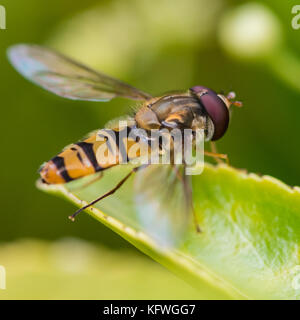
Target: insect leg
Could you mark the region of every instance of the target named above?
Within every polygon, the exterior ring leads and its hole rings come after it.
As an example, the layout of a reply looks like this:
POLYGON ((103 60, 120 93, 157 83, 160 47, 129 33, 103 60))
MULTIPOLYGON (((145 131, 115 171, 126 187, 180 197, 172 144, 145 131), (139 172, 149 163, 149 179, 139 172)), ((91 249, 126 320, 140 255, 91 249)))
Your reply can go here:
POLYGON ((136 167, 129 172, 115 187, 103 195, 89 203, 83 207, 77 210, 73 215, 69 216, 69 219, 73 221, 74 221, 76 216, 82 211, 93 205, 103 199, 115 193, 128 179, 132 174, 143 168, 145 168, 145 165, 141 165, 143 166, 136 167))
POLYGON ((97 181, 101 179, 103 175, 103 172, 102 171, 95 173, 95 177, 94 177, 85 183, 81 186, 73 188, 72 187, 72 191, 74 191, 78 189, 82 189, 87 187, 97 181))
MULTIPOLYGON (((184 173, 182 174, 179 172, 178 167, 174 166, 174 169, 177 177, 183 185, 184 191, 187 201, 188 207, 189 205, 191 210, 192 210, 195 228, 197 233, 201 233, 202 232, 197 218, 193 203, 192 193, 192 189, 187 177, 184 173)), ((185 168, 184 166, 184 171, 182 172, 185 172, 185 168)))
POLYGON ((221 154, 217 152, 217 149, 215 143, 211 141, 210 143, 211 147, 211 152, 207 151, 204 151, 204 155, 209 156, 215 158, 216 162, 219 163, 223 163, 225 162, 220 159, 224 159, 229 166, 229 159, 227 154, 221 154))

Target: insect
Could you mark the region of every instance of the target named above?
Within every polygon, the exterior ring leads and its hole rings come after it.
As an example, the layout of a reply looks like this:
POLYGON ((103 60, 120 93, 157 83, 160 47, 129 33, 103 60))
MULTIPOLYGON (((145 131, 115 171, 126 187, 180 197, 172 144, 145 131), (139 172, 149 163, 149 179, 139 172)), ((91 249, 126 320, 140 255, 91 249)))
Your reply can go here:
MULTIPOLYGON (((137 129, 144 129, 147 133, 152 130, 191 129, 191 133, 200 128, 204 130, 206 141, 214 141, 220 139, 225 133, 228 127, 230 115, 229 109, 231 105, 241 106, 241 102, 233 101, 235 94, 231 93, 226 96, 203 86, 195 86, 184 92, 167 94, 158 97, 154 97, 118 80, 93 70, 54 51, 35 45, 20 44, 12 47, 8 50, 8 56, 13 66, 26 78, 38 85, 55 94, 69 99, 93 101, 108 101, 116 97, 120 97, 141 101, 141 105, 132 117, 127 118, 129 124, 124 128, 111 127, 109 132, 107 129, 99 130, 91 134, 84 140, 66 147, 63 151, 42 166, 40 170, 40 175, 43 182, 47 184, 63 184, 86 176, 105 171, 112 167, 121 163, 120 157, 114 162, 107 161, 103 163, 98 151, 100 147, 123 149, 123 157, 130 158, 128 151, 128 143, 137 142, 142 143, 146 142, 129 139, 130 133, 137 129), (109 139, 111 131, 118 136, 125 129, 125 137, 122 141, 109 139), (99 142, 99 135, 105 138, 99 142)), ((137 209, 151 233, 168 233, 170 238, 175 238, 187 225, 193 209, 192 190, 189 177, 184 174, 185 164, 155 165, 142 165, 134 167, 114 188, 77 211, 69 218, 74 219, 78 213, 117 191, 131 175, 135 174, 135 189, 137 209)), ((227 159, 226 155, 217 153, 213 149, 212 152, 205 151, 205 155, 214 157, 218 159, 227 159)), ((194 213, 195 227, 200 230, 194 213)))

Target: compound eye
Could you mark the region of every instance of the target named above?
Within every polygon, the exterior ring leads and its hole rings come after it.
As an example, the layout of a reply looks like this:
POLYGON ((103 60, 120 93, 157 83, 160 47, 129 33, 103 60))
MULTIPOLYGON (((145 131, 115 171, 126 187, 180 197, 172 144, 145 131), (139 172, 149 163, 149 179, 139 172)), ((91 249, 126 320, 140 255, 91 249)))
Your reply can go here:
POLYGON ((229 122, 229 111, 223 100, 212 90, 203 86, 196 86, 190 89, 197 97, 201 104, 204 108, 211 119, 214 125, 214 134, 212 138, 213 141, 221 138, 227 130, 229 122))
POLYGON ((198 85, 199 86, 195 86, 190 89, 194 94, 198 95, 205 94, 205 92, 211 93, 215 93, 216 95, 216 92, 211 89, 207 87, 198 85))

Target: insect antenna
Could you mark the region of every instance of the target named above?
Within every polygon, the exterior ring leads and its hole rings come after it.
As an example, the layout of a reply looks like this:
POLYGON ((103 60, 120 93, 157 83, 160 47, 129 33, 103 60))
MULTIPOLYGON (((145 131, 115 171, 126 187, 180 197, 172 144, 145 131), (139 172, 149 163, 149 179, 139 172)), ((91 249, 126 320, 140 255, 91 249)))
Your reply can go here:
POLYGON ((234 91, 231 91, 231 93, 230 91, 226 97, 227 99, 230 103, 230 105, 233 105, 237 107, 242 107, 243 105, 244 104, 240 101, 233 100, 236 98, 236 95, 234 91))

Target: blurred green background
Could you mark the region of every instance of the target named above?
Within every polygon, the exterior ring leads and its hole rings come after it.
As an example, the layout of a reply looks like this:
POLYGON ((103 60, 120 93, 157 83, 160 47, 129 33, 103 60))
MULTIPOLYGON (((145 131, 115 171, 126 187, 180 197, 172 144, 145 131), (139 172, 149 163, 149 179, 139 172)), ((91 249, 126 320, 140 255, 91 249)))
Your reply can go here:
MULTIPOLYGON (((100 128, 109 120, 126 113, 133 104, 129 101, 118 99, 108 103, 97 103, 69 101, 52 95, 24 80, 10 65, 6 57, 6 50, 9 46, 20 42, 41 44, 52 47, 104 72, 121 79, 154 95, 170 90, 188 88, 197 84, 205 85, 219 91, 236 91, 238 99, 243 101, 244 109, 234 111, 229 131, 218 144, 219 150, 228 154, 232 165, 250 171, 274 176, 291 185, 300 185, 299 159, 300 77, 300 30, 293 30, 291 9, 298 1, 273 0, 249 2, 256 5, 240 8, 241 1, 209 0, 162 1, 132 0, 125 1, 117 0, 106 1, 92 0, 56 0, 46 3, 36 0, 19 1, 13 0, 2 0, 0 4, 5 6, 7 14, 7 30, 0 30, 1 158, 1 212, 0 219, 1 233, 0 264, 22 265, 22 261, 30 260, 32 252, 39 256, 39 248, 48 248, 53 241, 68 237, 77 238, 94 243, 97 248, 101 242, 101 256, 105 257, 113 252, 112 264, 117 264, 123 259, 130 261, 126 267, 134 272, 139 265, 135 259, 146 265, 145 274, 153 270, 157 281, 173 276, 142 255, 118 236, 89 217, 83 214, 76 223, 71 223, 66 217, 76 209, 65 201, 40 192, 35 187, 39 165, 56 154, 66 145, 76 141, 93 129, 100 128), (235 30, 245 30, 241 38, 231 33, 232 23, 235 30), (19 239, 25 238, 38 239, 38 242, 19 243, 19 239), (241 26, 247 19, 248 11, 252 17, 245 25, 241 26), (244 18, 239 23, 239 14, 244 18), (15 258, 22 251, 21 258, 15 258)), ((122 294, 107 296, 118 298, 158 297, 154 294, 159 287, 150 281, 148 285, 126 291, 122 294)), ((195 291, 174 277, 169 281, 175 285, 168 287, 168 281, 162 281, 160 286, 165 286, 160 297, 171 298, 174 288, 183 288, 181 297, 197 297, 195 291)), ((29 268, 22 273, 24 281, 52 281, 43 264, 36 268, 38 275, 29 268)), ((8 286, 6 293, 1 292, 4 298, 19 297, 38 297, 53 298, 56 294, 38 295, 40 288, 34 288, 24 292, 10 291, 8 286)), ((126 276, 119 281, 112 282, 112 292, 130 286, 126 276)), ((96 289, 92 295, 80 294, 78 298, 105 298, 96 289)), ((106 271, 113 280, 119 269, 107 267, 106 271)), ((62 276, 54 281, 66 282, 66 292, 72 292, 66 278, 62 276)), ((59 291, 59 297, 77 297, 63 294, 65 287, 59 291)), ((12 271, 13 277, 20 276, 20 268, 12 271)), ((91 286, 99 285, 91 280, 91 286)), ((88 285, 83 292, 91 290, 88 285)), ((198 296, 205 297, 205 292, 198 296)))

